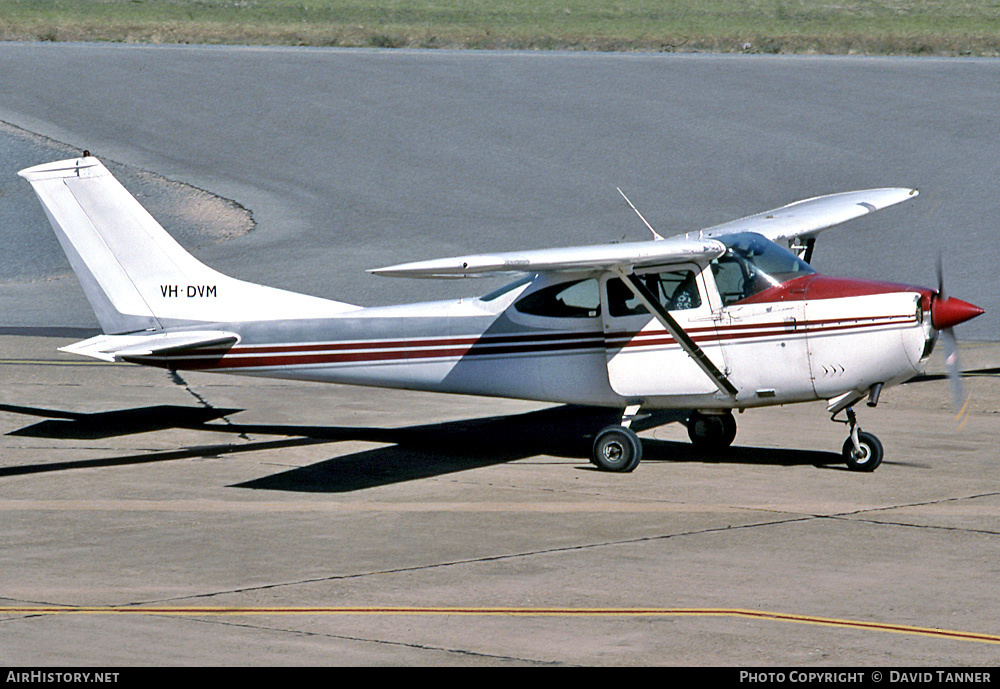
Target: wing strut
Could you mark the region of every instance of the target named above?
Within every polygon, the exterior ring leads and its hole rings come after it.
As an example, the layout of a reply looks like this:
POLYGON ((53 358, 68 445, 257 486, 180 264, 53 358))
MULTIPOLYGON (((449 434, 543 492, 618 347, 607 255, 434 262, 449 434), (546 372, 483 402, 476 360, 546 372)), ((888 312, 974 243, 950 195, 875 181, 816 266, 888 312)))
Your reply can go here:
POLYGON ((632 274, 628 274, 617 268, 616 272, 633 293, 639 298, 650 312, 667 330, 670 334, 724 394, 735 399, 739 391, 714 364, 703 351, 660 303, 658 299, 632 274))

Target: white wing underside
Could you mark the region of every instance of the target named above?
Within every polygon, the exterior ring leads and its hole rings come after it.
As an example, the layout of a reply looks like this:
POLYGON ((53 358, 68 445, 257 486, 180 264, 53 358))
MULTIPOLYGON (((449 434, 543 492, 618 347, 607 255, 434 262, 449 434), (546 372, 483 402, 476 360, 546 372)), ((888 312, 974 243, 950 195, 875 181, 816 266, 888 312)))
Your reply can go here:
POLYGON ((823 230, 917 196, 917 190, 904 188, 885 188, 840 193, 803 200, 776 209, 667 239, 573 247, 471 255, 401 264, 368 271, 374 274, 393 277, 436 278, 462 278, 538 272, 576 272, 644 268, 715 258, 726 250, 715 238, 741 232, 755 232, 775 242, 814 237, 823 230))

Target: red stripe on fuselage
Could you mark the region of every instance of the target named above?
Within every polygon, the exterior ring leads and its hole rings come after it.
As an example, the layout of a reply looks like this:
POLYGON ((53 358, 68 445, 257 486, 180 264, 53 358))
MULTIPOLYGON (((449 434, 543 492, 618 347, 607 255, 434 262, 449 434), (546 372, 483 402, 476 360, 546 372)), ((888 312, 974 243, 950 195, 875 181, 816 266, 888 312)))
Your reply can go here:
MULTIPOLYGON (((435 360, 466 357, 543 354, 594 349, 669 346, 678 344, 666 330, 603 334, 599 332, 555 333, 532 335, 444 338, 440 339, 364 341, 234 347, 227 351, 218 350, 180 356, 140 359, 142 363, 182 369, 230 369, 362 363, 381 363, 419 359, 435 360)), ((797 323, 791 332, 785 322, 776 322, 699 328, 687 330, 694 341, 703 344, 771 338, 777 336, 813 336, 853 329, 909 325, 916 322, 915 315, 894 315, 819 320, 797 323)))
MULTIPOLYGON (((789 330, 787 323, 743 324, 720 328, 718 333, 692 334, 691 338, 697 343, 711 343, 715 342, 760 339, 781 336, 818 336, 822 334, 862 328, 909 325, 916 322, 915 316, 900 315, 895 316, 836 319, 828 319, 796 323, 794 329, 789 330)), ((652 330, 636 333, 621 333, 609 334, 606 339, 608 345, 614 348, 651 346, 676 344, 676 340, 665 330, 652 330)), ((703 332, 714 329, 698 329, 703 332)))
POLYGON ((267 345, 239 345, 225 351, 231 354, 241 354, 245 353, 264 354, 328 351, 363 350, 401 348, 454 347, 484 345, 530 343, 573 339, 600 338, 600 332, 562 332, 516 335, 497 335, 489 336, 475 335, 459 337, 395 340, 353 341, 341 341, 322 343, 267 345))

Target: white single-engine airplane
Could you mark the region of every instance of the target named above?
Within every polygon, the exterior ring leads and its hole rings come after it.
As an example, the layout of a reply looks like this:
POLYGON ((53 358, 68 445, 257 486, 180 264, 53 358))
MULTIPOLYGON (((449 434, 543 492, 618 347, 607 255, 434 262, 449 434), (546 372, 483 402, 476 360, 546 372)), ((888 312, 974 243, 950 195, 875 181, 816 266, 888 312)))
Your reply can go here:
POLYGON ((723 449, 733 442, 737 426, 731 410, 825 399, 833 419, 850 425, 842 454, 849 468, 871 472, 882 462, 883 448, 875 435, 860 430, 852 407, 866 397, 873 408, 884 386, 898 384, 920 373, 940 333, 953 355, 953 327, 982 313, 982 309, 944 294, 939 272, 939 289, 822 276, 808 265, 819 231, 917 196, 916 190, 891 188, 841 193, 811 199, 665 240, 656 233, 647 241, 466 256, 404 264, 370 271, 381 276, 449 278, 514 274, 521 278, 480 298, 367 308, 244 282, 216 272, 183 250, 95 157, 84 157, 35 166, 18 173, 32 184, 105 333, 62 349, 76 354, 168 368, 549 401, 623 410, 620 422, 597 432, 590 460, 605 471, 632 471, 640 461, 643 447, 629 424, 654 410, 684 410, 691 441, 708 449, 723 449))

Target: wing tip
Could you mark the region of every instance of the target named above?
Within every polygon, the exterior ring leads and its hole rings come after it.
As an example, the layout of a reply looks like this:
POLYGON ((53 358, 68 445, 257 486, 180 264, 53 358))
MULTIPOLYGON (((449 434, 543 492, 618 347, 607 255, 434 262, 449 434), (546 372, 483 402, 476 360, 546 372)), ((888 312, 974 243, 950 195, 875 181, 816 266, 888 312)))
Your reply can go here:
POLYGON ((20 170, 17 174, 30 182, 38 180, 59 178, 75 176, 84 170, 91 170, 91 173, 97 172, 105 166, 95 157, 86 154, 85 156, 40 164, 20 170))

